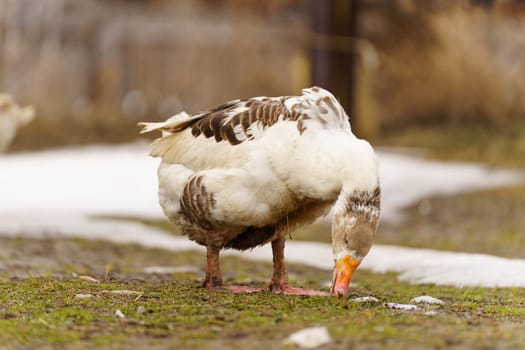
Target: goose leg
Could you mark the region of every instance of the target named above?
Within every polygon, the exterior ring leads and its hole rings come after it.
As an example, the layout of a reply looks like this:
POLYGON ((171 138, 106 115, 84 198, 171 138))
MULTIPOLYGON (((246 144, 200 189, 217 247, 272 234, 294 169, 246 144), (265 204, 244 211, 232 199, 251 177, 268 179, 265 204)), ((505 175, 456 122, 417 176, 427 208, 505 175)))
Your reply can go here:
POLYGON ((245 286, 223 286, 223 281, 220 269, 219 256, 219 252, 223 245, 223 241, 220 234, 216 232, 212 232, 208 234, 207 243, 207 266, 205 279, 203 283, 203 287, 209 290, 217 290, 224 289, 236 293, 252 293, 261 291, 261 288, 253 288, 245 286))
POLYGON ((207 263, 206 276, 203 285, 204 288, 211 290, 216 289, 220 289, 223 283, 222 279, 222 275, 220 270, 219 259, 219 254, 220 248, 209 242, 207 244, 207 263))
POLYGON ((289 286, 288 281, 288 277, 284 261, 284 255, 285 237, 280 236, 271 242, 272 246, 273 260, 274 269, 271 283, 269 287, 271 292, 292 295, 323 296, 328 296, 329 293, 320 291, 298 288, 289 286))

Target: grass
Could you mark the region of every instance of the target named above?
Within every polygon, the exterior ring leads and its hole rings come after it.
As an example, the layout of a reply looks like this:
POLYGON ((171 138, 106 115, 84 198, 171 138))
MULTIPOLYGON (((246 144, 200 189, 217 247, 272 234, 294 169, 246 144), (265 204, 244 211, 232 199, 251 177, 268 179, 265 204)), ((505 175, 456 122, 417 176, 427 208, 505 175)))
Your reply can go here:
MULTIPOLYGON (((163 264, 170 258, 175 264, 199 261, 196 265, 204 265, 204 254, 190 252, 171 253, 132 246, 110 246, 103 242, 69 241, 45 241, 54 246, 56 253, 67 247, 73 251, 66 260, 71 265, 84 254, 88 255, 100 250, 103 257, 115 267, 106 277, 95 261, 76 269, 93 275, 100 283, 82 280, 57 267, 38 277, 14 278, 4 272, 0 288, 0 340, 5 349, 25 348, 106 349, 134 347, 160 349, 204 349, 279 348, 283 340, 294 331, 317 325, 326 326, 334 341, 323 348, 409 349, 454 347, 459 349, 516 348, 525 343, 522 329, 525 318, 525 291, 521 289, 456 288, 430 285, 413 285, 397 281, 395 274, 376 274, 361 270, 356 275, 349 296, 341 298, 283 296, 266 292, 250 295, 239 295, 223 292, 210 292, 200 287, 202 275, 193 274, 149 275, 141 272, 141 264, 163 264), (410 303, 411 298, 425 294, 440 298, 446 303, 442 306, 422 306, 411 312, 389 309, 383 305, 387 302, 410 303), (354 303, 352 297, 372 295, 379 299, 379 303, 354 303), (130 295, 109 293, 113 290, 132 290, 140 293, 130 295), (135 265, 125 266, 129 254, 134 257, 135 265), (76 294, 92 294, 90 299, 76 299, 76 294), (126 317, 122 319, 114 315, 120 309, 126 317), (430 316, 426 311, 436 311, 430 316)), ((235 257, 224 257, 223 268, 227 283, 240 282, 263 287, 271 273, 271 265, 266 263, 248 263, 235 257), (253 278, 247 282, 247 274, 253 278)), ((330 272, 294 265, 290 269, 293 284, 323 289, 323 283, 330 278, 330 272)), ((33 252, 19 247, 34 245, 33 241, 2 239, 4 244, 28 254, 27 261, 32 261, 33 252)))
POLYGON ((512 186, 514 187, 494 189, 459 195, 426 199, 408 208, 404 216, 405 220, 397 225, 382 225, 378 238, 378 242, 386 244, 399 244, 416 247, 430 247, 437 249, 493 254, 513 258, 525 258, 525 254, 522 248, 525 243, 525 219, 522 214, 525 209, 525 185, 512 186))
POLYGON ((515 122, 511 127, 499 128, 481 123, 463 123, 456 125, 414 125, 404 128, 385 131, 374 143, 374 145, 416 148, 423 150, 426 157, 446 161, 470 161, 483 163, 487 165, 496 167, 523 168, 525 164, 525 121, 515 122))

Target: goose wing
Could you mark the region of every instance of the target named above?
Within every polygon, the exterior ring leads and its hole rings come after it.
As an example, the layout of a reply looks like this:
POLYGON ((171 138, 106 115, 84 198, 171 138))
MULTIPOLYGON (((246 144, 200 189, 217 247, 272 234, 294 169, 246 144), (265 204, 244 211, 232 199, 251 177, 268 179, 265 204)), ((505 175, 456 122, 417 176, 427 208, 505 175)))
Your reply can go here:
POLYGON ((317 128, 329 129, 333 128, 350 130, 349 120, 342 107, 331 93, 318 87, 312 87, 302 91, 302 95, 298 96, 268 97, 255 97, 244 100, 234 100, 209 110, 192 115, 182 112, 164 122, 158 123, 139 123, 143 128, 142 133, 157 130, 162 131, 164 135, 171 135, 189 128, 194 138, 202 135, 207 138, 212 138, 217 142, 225 141, 232 145, 237 145, 245 141, 257 138, 265 129, 284 121, 296 122, 298 131, 302 134, 306 129, 317 128))

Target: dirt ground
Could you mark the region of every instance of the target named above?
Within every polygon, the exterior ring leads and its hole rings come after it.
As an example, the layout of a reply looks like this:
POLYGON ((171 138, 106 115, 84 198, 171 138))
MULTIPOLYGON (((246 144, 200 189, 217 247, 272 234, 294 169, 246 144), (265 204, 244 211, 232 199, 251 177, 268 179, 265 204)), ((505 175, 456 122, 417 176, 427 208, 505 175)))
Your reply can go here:
MULTIPOLYGON (((322 325, 328 328, 332 341, 319 349, 519 349, 525 347, 525 339, 522 330, 525 323, 525 291, 521 289, 459 288, 429 285, 413 285, 398 281, 393 274, 376 274, 359 269, 347 298, 308 298, 274 295, 268 292, 255 295, 233 295, 229 293, 207 291, 200 287, 205 267, 205 255, 197 252, 169 252, 159 249, 148 249, 135 245, 122 245, 76 239, 34 239, 0 237, 0 339, 5 349, 117 349, 133 347, 139 349, 240 349, 295 348, 290 345, 283 345, 283 340, 292 333, 303 328, 322 325), (417 295, 430 295, 445 301, 443 306, 421 305, 413 312, 385 308, 386 302, 409 303, 417 295), (167 273, 147 273, 148 269, 155 266, 175 267, 183 272, 167 273), (353 303, 350 298, 369 295, 379 298, 377 303, 353 303), (78 294, 91 294, 89 299, 77 299, 78 294), (116 310, 121 310, 125 318, 115 316, 116 310), (125 290, 127 294, 112 294, 116 291, 125 290)), ((518 246, 523 238, 514 232, 523 232, 523 218, 518 214, 523 202, 519 193, 523 188, 518 187, 428 200, 426 204, 419 203, 408 210, 405 225, 383 225, 378 235, 378 242, 437 248, 487 252, 512 257, 524 257, 518 246), (421 213, 420 205, 432 208, 421 213), (498 198, 497 205, 493 205, 489 198, 498 198)), ((265 288, 271 274, 271 265, 225 256, 221 261, 226 283, 241 283, 265 288)), ((289 265, 291 284, 327 290, 331 272, 298 265, 289 265)), ((311 239, 322 228, 316 227, 294 235, 294 239, 311 239)))

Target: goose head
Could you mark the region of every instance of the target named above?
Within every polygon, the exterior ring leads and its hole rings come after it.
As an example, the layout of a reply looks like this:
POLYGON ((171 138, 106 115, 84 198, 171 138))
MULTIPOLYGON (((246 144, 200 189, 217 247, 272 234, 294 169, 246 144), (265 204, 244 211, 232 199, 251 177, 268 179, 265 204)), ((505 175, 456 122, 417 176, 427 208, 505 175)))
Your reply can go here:
POLYGON ((349 285, 354 272, 368 253, 373 243, 378 225, 380 208, 380 192, 379 185, 372 190, 364 190, 354 191, 350 193, 341 193, 336 203, 332 225, 332 245, 333 249, 335 265, 331 293, 337 296, 343 296, 347 294, 349 285))

